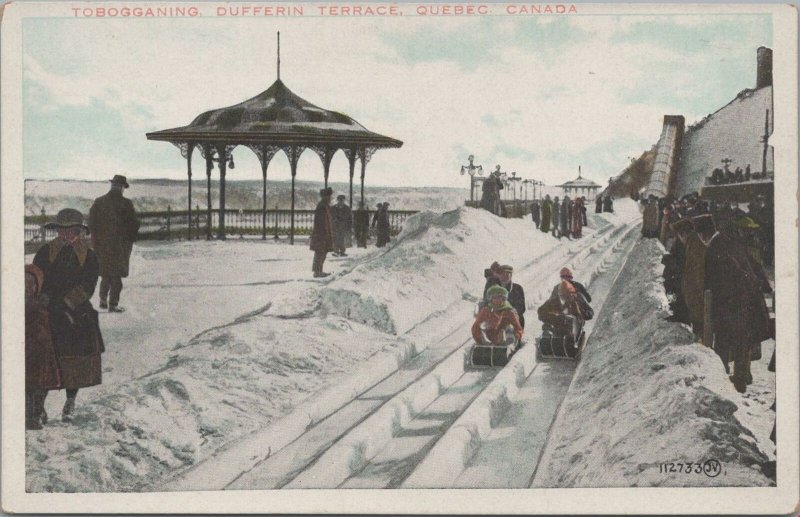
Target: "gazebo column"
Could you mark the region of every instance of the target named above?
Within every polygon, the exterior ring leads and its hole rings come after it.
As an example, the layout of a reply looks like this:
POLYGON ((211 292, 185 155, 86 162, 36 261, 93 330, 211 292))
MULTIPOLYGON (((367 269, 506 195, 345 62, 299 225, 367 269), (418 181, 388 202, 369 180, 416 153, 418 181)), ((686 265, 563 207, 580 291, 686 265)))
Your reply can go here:
POLYGON ((226 205, 225 200, 226 178, 227 159, 226 145, 217 145, 218 157, 218 164, 220 176, 220 190, 219 213, 219 234, 218 238, 221 240, 226 240, 225 223, 225 211, 226 205))
POLYGON ((262 160, 261 166, 262 170, 262 236, 262 240, 266 240, 266 220, 267 204, 266 197, 267 175, 268 162, 262 160))
POLYGON ((286 153, 290 163, 291 177, 291 206, 290 229, 290 244, 294 244, 295 212, 295 180, 299 158, 304 148, 297 146, 291 146, 287 148, 284 148, 284 152, 286 153))
POLYGON ((206 147, 204 148, 206 163, 207 187, 207 218, 206 239, 211 241, 212 215, 211 190, 211 172, 213 168, 213 159, 211 147, 206 147))
MULTIPOLYGON (((347 153, 347 157, 349 162, 349 205, 352 210, 353 207, 353 182, 355 167, 356 154, 354 149, 347 153)), ((362 200, 363 202, 363 195, 362 200)))
POLYGON ((187 239, 192 241, 192 163, 191 163, 194 146, 192 143, 188 143, 186 149, 187 168, 188 182, 188 228, 187 239))
POLYGON ((361 202, 364 202, 364 181, 365 177, 366 165, 370 160, 376 148, 368 147, 361 147, 359 150, 359 157, 361 161, 361 172, 360 176, 361 184, 361 202))

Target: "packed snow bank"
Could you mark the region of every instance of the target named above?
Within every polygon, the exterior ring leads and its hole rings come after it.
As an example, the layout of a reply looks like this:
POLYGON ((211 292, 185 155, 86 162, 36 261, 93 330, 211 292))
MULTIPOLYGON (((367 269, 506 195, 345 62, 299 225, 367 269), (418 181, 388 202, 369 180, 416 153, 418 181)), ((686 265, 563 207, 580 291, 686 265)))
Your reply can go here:
POLYGON ((692 332, 683 325, 667 322, 668 303, 660 282, 662 247, 655 240, 649 239, 636 244, 598 320, 575 377, 554 424, 533 484, 538 487, 710 486, 768 486, 773 483, 761 473, 759 466, 770 459, 773 448, 767 437, 775 414, 768 410, 774 396, 774 374, 767 373, 765 367, 772 351, 765 350, 765 359, 753 364, 754 386, 760 385, 758 400, 749 400, 735 392, 719 359, 712 350, 694 342, 692 332), (715 478, 702 473, 662 473, 661 463, 703 463, 709 460, 719 460, 722 470, 715 478), (764 389, 764 385, 772 385, 772 395, 764 389))
POLYGON ((472 301, 482 294, 484 269, 494 260, 520 267, 558 245, 559 241, 536 230, 530 219, 500 219, 484 211, 466 208, 441 214, 422 213, 408 220, 405 231, 385 249, 351 250, 349 258, 329 259, 325 268, 335 274, 323 281, 311 279, 311 253, 307 247, 257 241, 150 243, 135 246, 131 276, 126 281, 122 299, 128 310, 123 314, 101 314, 100 322, 106 343, 103 386, 79 391, 75 421, 69 426, 58 421, 64 392, 49 395, 47 408, 52 420, 42 431, 26 433, 26 488, 30 491, 127 491, 159 489, 161 480, 203 460, 224 445, 271 424, 308 400, 318 400, 363 369, 375 368, 376 353, 416 349, 403 333, 440 314, 451 304, 469 319, 472 301))
POLYGON ((557 245, 559 241, 537 230, 530 219, 501 219, 481 209, 461 208, 444 213, 422 212, 408 219, 401 234, 388 247, 366 258, 349 271, 329 284, 322 296, 322 308, 330 314, 338 314, 373 326, 385 332, 403 334, 431 315, 459 299, 480 297, 484 283, 482 273, 494 260, 519 268, 557 245))

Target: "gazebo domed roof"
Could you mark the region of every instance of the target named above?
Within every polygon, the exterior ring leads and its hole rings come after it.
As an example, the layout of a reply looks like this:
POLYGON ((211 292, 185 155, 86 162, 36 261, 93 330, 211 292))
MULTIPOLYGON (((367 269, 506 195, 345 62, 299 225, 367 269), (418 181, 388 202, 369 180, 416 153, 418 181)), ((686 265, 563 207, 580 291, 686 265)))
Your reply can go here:
POLYGON ((147 139, 177 142, 216 142, 221 141, 240 144, 269 142, 275 145, 288 144, 321 145, 330 144, 339 146, 362 145, 381 148, 402 146, 402 142, 370 131, 347 115, 317 107, 293 93, 278 79, 267 90, 252 98, 232 106, 207 111, 199 115, 187 126, 147 133, 147 139))

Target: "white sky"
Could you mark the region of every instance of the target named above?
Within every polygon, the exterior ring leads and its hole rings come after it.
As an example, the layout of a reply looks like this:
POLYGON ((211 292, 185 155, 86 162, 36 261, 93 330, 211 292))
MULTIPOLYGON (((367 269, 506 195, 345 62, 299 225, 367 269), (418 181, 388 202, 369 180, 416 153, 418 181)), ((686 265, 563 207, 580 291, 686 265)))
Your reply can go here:
MULTIPOLYGON (((78 19, 28 20, 24 27, 24 173, 27 178, 107 179, 119 172, 133 178, 156 177, 185 178, 185 162, 173 145, 145 140, 145 132, 186 125, 200 112, 237 103, 266 90, 275 79, 275 31, 281 30, 282 80, 294 93, 323 108, 346 113, 370 130, 404 141, 402 149, 378 151, 367 169, 367 184, 422 186, 468 186, 458 169, 472 153, 487 172, 497 164, 525 178, 540 179, 552 185, 574 178, 581 164, 584 175, 602 184, 658 139, 664 114, 684 114, 688 124, 721 107, 741 90, 755 85, 755 56, 758 45, 771 46, 772 26, 765 15, 707 16, 616 16, 441 18, 406 17, 366 19, 308 18, 230 18, 118 20, 78 19)), ((228 179, 260 179, 259 163, 248 149, 234 151, 236 167, 228 179)), ((309 151, 300 160, 298 180, 322 180, 322 166, 316 155, 309 151)), ((290 167, 280 154, 270 163, 270 179, 288 179, 290 167)), ((343 154, 337 154, 332 165, 331 180, 346 181, 348 166, 343 154)), ((201 158, 195 158, 195 176, 202 174, 201 158)))

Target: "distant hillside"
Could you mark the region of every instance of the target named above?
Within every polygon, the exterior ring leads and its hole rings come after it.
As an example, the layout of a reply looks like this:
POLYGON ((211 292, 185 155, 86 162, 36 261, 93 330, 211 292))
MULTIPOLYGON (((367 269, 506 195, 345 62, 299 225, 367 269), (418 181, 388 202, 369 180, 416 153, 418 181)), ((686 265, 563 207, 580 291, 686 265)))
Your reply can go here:
MULTIPOLYGON (((25 181, 25 210, 28 215, 39 214, 44 206, 46 213, 52 214, 65 207, 75 208, 87 213, 94 199, 108 192, 109 183, 105 181, 55 180, 39 180, 31 179, 25 181)), ((397 187, 365 186, 365 199, 369 207, 374 208, 378 202, 390 202, 390 209, 445 211, 461 206, 469 196, 468 189, 441 187, 397 187)), ((125 194, 139 211, 151 211, 166 210, 168 205, 175 210, 186 210, 188 198, 186 181, 161 179, 128 180, 131 186, 125 194)), ((262 208, 262 184, 259 180, 226 181, 226 204, 228 208, 258 209, 262 208)), ((289 209, 291 205, 291 183, 287 181, 270 181, 267 185, 267 208, 289 209)), ((314 209, 319 199, 318 193, 324 184, 316 182, 298 181, 296 185, 296 209, 314 209)), ((192 205, 206 209, 207 192, 205 180, 194 180, 192 191, 192 205)), ((349 196, 349 183, 329 183, 335 195, 342 194, 349 196)), ((219 198, 218 181, 212 181, 212 207, 218 208, 219 198)), ((360 186, 354 182, 353 197, 356 207, 360 196, 360 186)))
POLYGON ((622 173, 615 177, 611 185, 606 188, 603 192, 604 195, 609 193, 615 198, 632 197, 643 188, 649 182, 656 156, 655 147, 642 153, 642 155, 631 163, 622 173))

